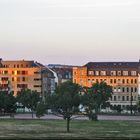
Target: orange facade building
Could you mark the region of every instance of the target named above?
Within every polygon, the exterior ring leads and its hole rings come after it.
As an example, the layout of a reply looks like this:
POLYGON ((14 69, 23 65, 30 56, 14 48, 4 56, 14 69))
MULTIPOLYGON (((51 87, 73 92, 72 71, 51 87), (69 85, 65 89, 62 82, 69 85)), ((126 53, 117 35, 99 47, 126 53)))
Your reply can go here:
POLYGON ((0 63, 0 90, 2 91, 6 91, 8 92, 13 91, 15 96, 16 96, 17 92, 21 90, 22 89, 28 88, 29 89, 34 90, 43 95, 49 93, 52 88, 47 85, 49 85, 51 86, 49 82, 49 81, 54 79, 53 73, 50 71, 43 65, 37 62, 31 61, 20 60, 16 61, 3 61, 1 58, 0 63))
POLYGON ((90 62, 85 65, 80 67, 73 67, 73 82, 86 87, 91 87, 93 83, 104 81, 105 82, 113 87, 113 94, 111 100, 110 98, 110 102, 113 106, 116 105, 121 105, 123 109, 124 108, 127 108, 125 107, 130 106, 130 102, 133 104, 131 105, 136 105, 139 92, 139 70, 140 62, 90 62), (132 103, 131 101, 132 99, 132 103))

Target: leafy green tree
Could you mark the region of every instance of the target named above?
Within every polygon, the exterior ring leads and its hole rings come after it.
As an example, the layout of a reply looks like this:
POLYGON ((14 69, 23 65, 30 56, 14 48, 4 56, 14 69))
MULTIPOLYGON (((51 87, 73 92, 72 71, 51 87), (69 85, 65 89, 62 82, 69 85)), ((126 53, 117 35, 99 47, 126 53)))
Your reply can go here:
POLYGON ((140 94, 138 97, 137 106, 138 112, 140 112, 140 94))
POLYGON ((111 96, 112 92, 112 87, 108 85, 104 82, 98 83, 98 82, 94 84, 93 84, 91 88, 87 88, 86 91, 86 93, 84 94, 82 99, 83 105, 85 108, 87 114, 89 118, 89 119, 94 120, 98 120, 97 115, 97 114, 100 110, 102 105, 103 106, 107 106, 108 103, 109 105, 108 101, 111 96))
POLYGON ((25 89, 21 90, 19 93, 18 91, 17 97, 17 101, 23 105, 23 106, 29 108, 27 109, 31 109, 32 114, 32 118, 33 118, 33 114, 36 110, 37 106, 40 101, 41 100, 40 95, 37 91, 33 91, 29 89, 25 89))
POLYGON ((0 92, 0 112, 3 113, 15 113, 16 111, 17 106, 16 105, 16 98, 14 97, 12 92, 9 93, 5 92, 0 92))
POLYGON ((55 111, 55 114, 60 116, 67 120, 67 132, 69 132, 69 128, 70 120, 71 120, 73 115, 78 112, 79 112, 79 107, 81 100, 80 93, 79 95, 80 90, 80 86, 77 84, 72 83, 71 81, 66 81, 68 82, 65 82, 59 85, 56 90, 56 93, 52 95, 48 95, 46 99, 47 107, 48 105, 50 109, 51 108, 54 113, 55 111))
POLYGON ((122 109, 121 105, 116 105, 115 107, 114 105, 114 110, 115 110, 119 113, 121 113, 123 109, 122 109))
POLYGON ((46 108, 47 110, 45 103, 42 101, 37 104, 36 113, 36 117, 40 118, 42 115, 43 117, 46 112, 46 108))

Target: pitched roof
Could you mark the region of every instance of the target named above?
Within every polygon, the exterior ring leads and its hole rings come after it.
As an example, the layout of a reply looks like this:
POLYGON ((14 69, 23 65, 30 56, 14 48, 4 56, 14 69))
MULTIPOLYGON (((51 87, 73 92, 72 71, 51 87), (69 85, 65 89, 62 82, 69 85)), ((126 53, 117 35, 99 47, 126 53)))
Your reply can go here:
POLYGON ((110 69, 114 70, 129 69, 138 69, 140 65, 140 62, 91 62, 87 63, 86 65, 83 65, 89 69, 97 69, 95 70, 99 69, 102 70, 100 69, 109 70, 107 69, 112 70, 110 69))

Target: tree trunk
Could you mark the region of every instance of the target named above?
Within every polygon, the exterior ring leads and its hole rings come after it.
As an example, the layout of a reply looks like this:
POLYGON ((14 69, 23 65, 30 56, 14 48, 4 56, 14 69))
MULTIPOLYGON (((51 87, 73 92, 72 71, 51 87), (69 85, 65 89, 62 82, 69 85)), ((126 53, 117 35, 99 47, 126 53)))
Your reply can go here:
POLYGON ((32 112, 32 120, 33 118, 33 110, 32 112))
POLYGON ((71 118, 67 117, 67 132, 69 132, 69 129, 70 119, 71 118))

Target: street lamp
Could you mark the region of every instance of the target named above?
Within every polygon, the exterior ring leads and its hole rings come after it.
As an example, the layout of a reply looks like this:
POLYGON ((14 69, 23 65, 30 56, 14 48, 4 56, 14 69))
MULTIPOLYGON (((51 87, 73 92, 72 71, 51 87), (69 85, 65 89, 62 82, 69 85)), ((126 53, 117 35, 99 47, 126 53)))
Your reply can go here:
POLYGON ((133 101, 132 96, 132 91, 131 93, 130 104, 131 116, 132 114, 132 99, 133 101))

